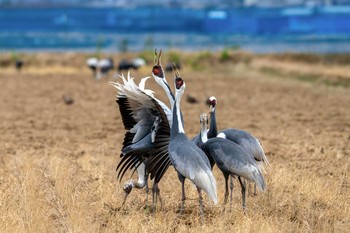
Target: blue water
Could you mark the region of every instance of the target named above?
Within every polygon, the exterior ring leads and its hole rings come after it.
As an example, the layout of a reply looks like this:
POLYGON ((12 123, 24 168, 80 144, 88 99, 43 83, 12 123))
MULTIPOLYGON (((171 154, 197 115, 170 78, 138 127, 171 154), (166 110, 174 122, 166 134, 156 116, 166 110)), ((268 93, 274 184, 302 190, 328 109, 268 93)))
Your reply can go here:
POLYGON ((26 9, 0 9, 0 50, 73 50, 92 51, 99 49, 112 52, 120 50, 123 44, 130 51, 138 51, 155 47, 168 48, 177 48, 189 50, 215 50, 227 47, 241 48, 255 52, 281 52, 288 51, 333 53, 350 52, 350 7, 299 8, 277 9, 261 9, 253 8, 224 10, 202 9, 198 10, 193 9, 153 8, 149 7, 132 9, 108 8, 48 8, 26 9))

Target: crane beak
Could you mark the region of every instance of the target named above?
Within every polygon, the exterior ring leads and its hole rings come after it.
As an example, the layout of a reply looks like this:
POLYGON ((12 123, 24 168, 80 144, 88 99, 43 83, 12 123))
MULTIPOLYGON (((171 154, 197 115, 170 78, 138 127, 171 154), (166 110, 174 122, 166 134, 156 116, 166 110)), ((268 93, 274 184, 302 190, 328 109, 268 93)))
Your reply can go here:
POLYGON ((158 55, 157 50, 158 49, 155 49, 154 60, 154 64, 158 65, 159 67, 161 63, 161 59, 162 51, 161 49, 158 55))
POLYGON ((124 192, 125 196, 124 194, 124 197, 122 205, 123 207, 124 205, 129 194, 130 193, 124 192))
POLYGON ((157 65, 160 65, 161 61, 162 50, 161 49, 158 56, 158 60, 157 65))
POLYGON ((173 68, 172 66, 174 74, 176 78, 180 78, 180 75, 177 67, 175 63, 173 63, 173 68))
POLYGON ((157 49, 155 49, 154 58, 154 64, 157 64, 157 49))

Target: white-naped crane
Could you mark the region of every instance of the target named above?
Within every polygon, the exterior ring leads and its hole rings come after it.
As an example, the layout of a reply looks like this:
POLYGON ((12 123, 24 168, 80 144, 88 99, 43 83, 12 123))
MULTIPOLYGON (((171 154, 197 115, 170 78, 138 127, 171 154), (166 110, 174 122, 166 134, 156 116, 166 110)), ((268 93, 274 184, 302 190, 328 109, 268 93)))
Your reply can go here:
MULTIPOLYGON (((175 97, 166 79, 164 70, 161 64, 161 59, 162 51, 161 49, 158 55, 157 50, 155 50, 155 54, 154 58, 155 58, 154 62, 155 64, 153 67, 152 71, 152 75, 156 82, 162 87, 166 94, 170 104, 171 108, 173 108, 175 100, 175 97)), ((178 177, 180 181, 184 184, 186 178, 182 174, 178 172, 178 177)), ((182 192, 182 202, 186 201, 185 191, 184 189, 182 192)), ((182 123, 184 126, 183 115, 182 117, 182 113, 180 110, 181 121, 182 119, 182 123)), ((177 64, 173 64, 173 69, 178 70, 177 64)))
MULTIPOLYGON (((201 190, 204 190, 212 201, 217 205, 218 199, 217 201, 216 181, 211 170, 210 163, 204 152, 190 141, 186 136, 182 122, 180 102, 185 89, 185 83, 179 75, 177 69, 175 72, 175 101, 173 109, 173 120, 171 129, 171 133, 169 145, 169 158, 176 171, 191 181, 196 185, 199 196, 200 211, 201 219, 203 219, 203 207, 201 190)), ((181 214, 184 207, 184 179, 180 179, 182 191, 181 214)))
POLYGON ((87 59, 86 62, 86 63, 91 70, 92 70, 94 78, 96 79, 97 72, 98 66, 98 58, 94 57, 91 57, 87 59))
MULTIPOLYGON (((245 185, 240 178, 244 178, 255 183, 263 192, 265 189, 265 181, 260 169, 252 156, 245 151, 241 146, 234 142, 223 138, 215 137, 208 139, 207 130, 208 118, 206 113, 200 115, 200 121, 201 125, 200 138, 201 143, 200 147, 206 154, 210 158, 211 158, 222 172, 224 176, 225 180, 225 191, 224 206, 226 205, 229 192, 228 189, 228 178, 233 175, 238 177, 241 186, 242 196, 242 203, 243 211, 246 207, 246 198, 245 193, 246 189, 245 185)), ((232 195, 230 201, 232 206, 232 195)))
POLYGON ((130 61, 125 59, 124 59, 119 62, 118 67, 118 72, 120 72, 124 70, 128 70, 133 69, 137 70, 138 69, 141 67, 146 65, 146 61, 142 58, 136 58, 130 61))
POLYGON ((15 64, 16 69, 19 73, 20 72, 24 64, 24 61, 19 59, 16 59, 15 64))
POLYGON ((87 59, 86 63, 88 66, 93 72, 94 77, 97 81, 98 80, 105 76, 109 71, 114 69, 114 63, 112 58, 99 59, 95 57, 91 57, 87 59))
POLYGON ((166 79, 164 70, 161 64, 161 59, 162 51, 161 49, 158 55, 157 50, 156 48, 155 51, 154 62, 155 64, 152 69, 152 75, 156 82, 162 87, 166 94, 168 98, 171 108, 173 108, 174 103, 175 99, 174 94, 173 94, 169 85, 166 79))
MULTIPOLYGON (((233 128, 229 128, 225 129, 218 133, 216 119, 216 113, 217 99, 213 96, 209 97, 210 117, 210 126, 207 134, 208 138, 216 137, 216 136, 227 139, 236 143, 242 147, 248 154, 252 155, 257 162, 260 168, 263 168, 263 164, 269 165, 269 162, 266 156, 259 140, 248 132, 243 130, 233 128)), ((230 185, 231 193, 231 200, 232 198, 233 182, 231 177, 230 185)), ((254 192, 256 195, 256 184, 254 187, 254 192)))
MULTIPOLYGON (((175 98, 165 77, 165 73, 162 66, 161 61, 162 50, 161 49, 158 55, 156 48, 154 55, 154 65, 152 69, 152 75, 154 79, 163 89, 167 96, 169 100, 170 106, 174 105, 175 98)), ((150 136, 148 136, 136 143, 131 142, 127 143, 127 145, 123 147, 122 152, 127 157, 129 153, 142 153, 146 151, 150 151, 154 147, 153 142, 150 136)), ((124 190, 130 193, 133 187, 142 188, 146 185, 146 193, 148 193, 148 184, 147 186, 148 172, 146 171, 142 172, 139 167, 137 168, 138 174, 138 182, 130 180, 124 184, 124 190), (146 179, 146 182, 143 180, 146 179), (143 174, 146 173, 146 175, 143 174)), ((151 167, 151 169, 158 163, 170 165, 170 162, 165 152, 160 159, 154 160, 153 157, 148 161, 146 158, 143 164, 151 164, 147 168, 151 167)), ((155 183, 152 190, 154 194, 153 197, 153 204, 157 199, 158 195, 160 199, 160 191, 157 183, 155 183)), ((156 174, 152 173, 150 178, 153 179, 156 174)), ((163 167, 163 172, 167 171, 167 167, 163 167)), ((146 165, 141 167, 146 169, 146 165)), ((157 179, 160 180, 161 177, 157 179)), ((170 121, 171 126, 171 118, 170 121)))
MULTIPOLYGON (((162 51, 161 49, 158 55, 157 50, 155 50, 155 61, 154 59, 155 64, 153 67, 152 71, 152 75, 157 83, 162 87, 166 94, 170 104, 172 111, 174 106, 175 101, 175 97, 166 79, 164 70, 161 64, 161 57, 162 51)), ((182 184, 182 202, 183 204, 185 202, 186 198, 185 194, 184 185, 186 177, 181 174, 181 173, 177 172, 178 177, 182 184)), ((184 124, 182 113, 180 109, 180 115, 182 123, 183 126, 184 124)), ((173 70, 178 70, 176 64, 173 64, 173 70)), ((182 211, 183 207, 182 206, 181 211, 182 211)), ((184 204, 181 205, 183 206, 184 204)))
POLYGON ((100 70, 102 76, 105 76, 109 71, 114 69, 114 62, 112 58, 106 58, 104 59, 100 59, 98 63, 98 66, 100 70))
POLYGON ((143 78, 137 86, 129 72, 127 78, 120 76, 123 82, 111 82, 112 85, 118 89, 117 101, 124 126, 127 131, 125 135, 122 149, 121 158, 122 158, 117 167, 118 175, 117 177, 121 180, 128 169, 137 169, 139 177, 138 182, 130 180, 125 183, 123 187, 125 194, 124 203, 132 188, 143 188, 147 183, 149 173, 154 180, 154 184, 152 189, 153 197, 153 204, 155 204, 159 193, 158 184, 160 180, 163 176, 170 164, 168 156, 168 147, 170 135, 170 127, 172 115, 171 110, 163 103, 153 96, 153 91, 145 89, 145 82, 149 77, 143 78))

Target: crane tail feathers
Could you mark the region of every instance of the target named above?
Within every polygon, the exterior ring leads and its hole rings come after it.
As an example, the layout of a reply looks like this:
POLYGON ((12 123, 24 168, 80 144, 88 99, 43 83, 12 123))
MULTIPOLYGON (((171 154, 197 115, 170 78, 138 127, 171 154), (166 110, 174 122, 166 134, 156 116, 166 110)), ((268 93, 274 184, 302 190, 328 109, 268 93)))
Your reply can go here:
POLYGON ((266 191, 266 184, 263 176, 260 171, 256 171, 258 172, 253 172, 254 180, 254 181, 257 185, 261 191, 266 191))
POLYGON ((207 171, 203 171, 198 174, 198 172, 196 178, 193 180, 196 185, 204 191, 205 191, 211 200, 212 200, 215 205, 218 203, 217 190, 216 185, 216 181, 211 171, 211 170, 207 171))

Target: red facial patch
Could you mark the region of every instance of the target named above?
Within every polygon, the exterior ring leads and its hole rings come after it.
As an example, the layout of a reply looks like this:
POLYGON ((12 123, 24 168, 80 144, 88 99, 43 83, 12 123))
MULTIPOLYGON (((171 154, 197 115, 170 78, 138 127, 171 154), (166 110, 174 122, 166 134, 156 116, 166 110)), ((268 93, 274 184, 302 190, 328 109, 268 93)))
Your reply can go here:
POLYGON ((160 66, 156 65, 155 65, 152 70, 153 74, 161 78, 163 76, 163 72, 160 66))
POLYGON ((153 73, 157 75, 159 72, 159 68, 155 67, 154 69, 153 67, 153 73))
POLYGON ((175 81, 176 88, 179 89, 181 88, 183 84, 183 80, 180 78, 176 78, 175 81))

